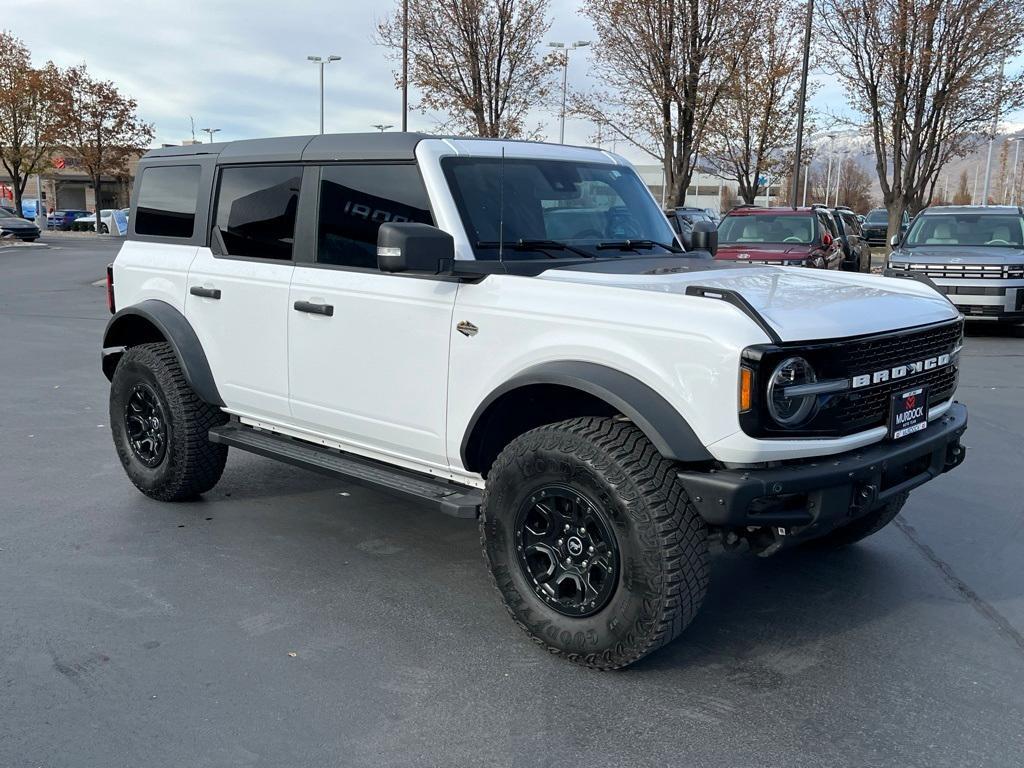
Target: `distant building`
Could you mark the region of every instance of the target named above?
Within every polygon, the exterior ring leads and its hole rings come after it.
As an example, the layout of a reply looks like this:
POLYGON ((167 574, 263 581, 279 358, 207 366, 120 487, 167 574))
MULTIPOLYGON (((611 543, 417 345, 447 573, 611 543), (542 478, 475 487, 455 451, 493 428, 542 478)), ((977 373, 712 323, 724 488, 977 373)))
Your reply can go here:
MULTIPOLYGON (((97 196, 90 178, 80 159, 68 153, 57 151, 52 155, 50 164, 38 175, 34 174, 29 177, 23 196, 25 200, 35 200, 39 197, 37 187, 37 178, 41 177, 42 183, 41 197, 46 210, 68 209, 77 210, 96 210, 97 196)), ((99 208, 120 208, 129 206, 132 184, 139 157, 131 157, 125 173, 120 175, 104 175, 101 180, 99 199, 99 208)), ((0 172, 0 195, 4 206, 13 206, 13 183, 9 177, 0 172)))
MULTIPOLYGON (((720 214, 726 212, 722 210, 723 191, 729 200, 738 200, 737 185, 735 181, 725 180, 707 173, 694 173, 687 191, 685 205, 693 207, 708 208, 720 214)), ((635 165, 637 172, 661 205, 666 198, 663 193, 663 173, 661 165, 635 165)), ((785 178, 770 181, 771 204, 776 205, 785 193, 785 178)), ((764 194, 757 198, 757 204, 766 205, 764 194)))

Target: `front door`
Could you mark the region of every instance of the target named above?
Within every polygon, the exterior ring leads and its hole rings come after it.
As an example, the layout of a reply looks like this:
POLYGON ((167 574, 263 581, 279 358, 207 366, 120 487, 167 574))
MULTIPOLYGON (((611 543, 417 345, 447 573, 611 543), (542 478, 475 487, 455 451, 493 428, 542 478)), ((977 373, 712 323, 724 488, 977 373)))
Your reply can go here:
POLYGON ((419 170, 412 164, 349 164, 322 167, 319 188, 319 212, 313 262, 296 264, 288 301, 289 386, 292 415, 296 426, 344 444, 363 454, 446 468, 445 431, 449 342, 457 283, 381 272, 376 268, 376 237, 379 224, 390 221, 433 222, 419 170))
POLYGON ((215 214, 210 247, 200 248, 189 272, 185 313, 200 339, 221 396, 229 410, 239 414, 276 421, 288 420, 287 328, 289 320, 289 287, 294 269, 292 250, 302 168, 294 166, 239 167, 221 168, 215 194, 215 214))

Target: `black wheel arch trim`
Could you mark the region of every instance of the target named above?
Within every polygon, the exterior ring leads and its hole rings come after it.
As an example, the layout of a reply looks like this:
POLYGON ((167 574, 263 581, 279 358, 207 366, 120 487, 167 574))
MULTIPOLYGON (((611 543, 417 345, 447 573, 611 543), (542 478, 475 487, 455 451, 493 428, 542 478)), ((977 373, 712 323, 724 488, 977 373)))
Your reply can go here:
POLYGON ((121 309, 109 321, 104 332, 102 357, 104 374, 111 381, 117 363, 125 348, 139 342, 137 336, 133 338, 134 323, 126 318, 140 318, 153 326, 173 349, 187 381, 200 399, 212 405, 223 407, 224 403, 218 390, 206 356, 196 332, 182 313, 168 303, 157 299, 147 299, 137 304, 121 309))
POLYGON ((468 448, 480 419, 499 398, 519 388, 539 384, 552 384, 574 388, 603 400, 634 423, 666 459, 689 463, 714 461, 712 456, 684 418, 673 406, 652 388, 632 376, 601 364, 579 361, 556 361, 536 365, 521 372, 491 392, 476 409, 465 431, 460 447, 460 455, 464 467, 470 467, 468 448))

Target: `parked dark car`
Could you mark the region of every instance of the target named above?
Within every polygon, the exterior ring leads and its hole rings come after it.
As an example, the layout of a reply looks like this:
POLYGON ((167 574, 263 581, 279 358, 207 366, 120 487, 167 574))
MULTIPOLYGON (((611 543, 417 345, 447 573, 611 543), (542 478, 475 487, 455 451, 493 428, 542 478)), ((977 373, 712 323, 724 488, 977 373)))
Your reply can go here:
MULTIPOLYGON (((862 229, 865 237, 870 245, 885 245, 887 241, 888 211, 884 208, 877 208, 871 210, 867 215, 862 229)), ((904 210, 899 232, 900 240, 905 235, 910 223, 909 215, 904 210)))
POLYGON ((29 242, 37 240, 41 234, 39 228, 33 223, 18 216, 6 208, 0 208, 0 238, 7 239, 14 238, 29 242))
POLYGON ((837 227, 839 236, 843 246, 844 258, 842 265, 842 270, 857 272, 870 272, 871 266, 871 248, 864 236, 860 223, 856 214, 849 207, 837 207, 829 210, 837 227))
POLYGON ((699 222, 707 222, 717 226, 717 224, 705 208, 694 207, 678 207, 664 212, 669 222, 679 237, 680 241, 686 250, 692 250, 692 233, 695 224, 699 222))
POLYGON ((1024 322, 1024 208, 1013 206, 943 206, 927 208, 916 216, 910 230, 889 256, 887 275, 899 276, 916 275, 929 278, 968 319, 1024 322))
POLYGON ((90 211, 82 210, 59 210, 49 213, 47 225, 50 229, 62 231, 68 231, 72 228, 72 224, 77 218, 88 215, 90 211))
POLYGON ((843 247, 831 214, 825 208, 774 208, 740 207, 732 210, 723 218, 718 231, 718 249, 716 259, 763 265, 800 266, 823 269, 840 269, 844 256, 843 247))

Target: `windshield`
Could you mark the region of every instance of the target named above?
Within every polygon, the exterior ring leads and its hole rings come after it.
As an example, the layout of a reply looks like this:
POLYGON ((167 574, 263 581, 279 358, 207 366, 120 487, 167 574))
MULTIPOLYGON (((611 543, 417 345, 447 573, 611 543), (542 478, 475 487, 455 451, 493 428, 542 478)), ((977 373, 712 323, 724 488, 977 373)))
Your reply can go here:
POLYGON ((756 244, 761 243, 784 244, 811 244, 816 237, 815 218, 810 215, 735 214, 726 216, 719 228, 719 244, 756 244))
POLYGON ((910 246, 931 245, 1010 247, 1024 248, 1024 217, 1010 214, 1005 215, 970 213, 925 216, 919 217, 907 237, 906 244, 910 246))
POLYGON ((888 223, 888 214, 886 209, 875 209, 870 211, 865 220, 870 223, 888 223))
POLYGON ((558 160, 467 157, 442 159, 442 166, 476 256, 488 260, 496 259, 499 240, 503 243, 503 259, 528 259, 569 256, 566 250, 581 256, 622 256, 650 255, 655 246, 677 250, 669 223, 636 173, 628 167, 558 160))

